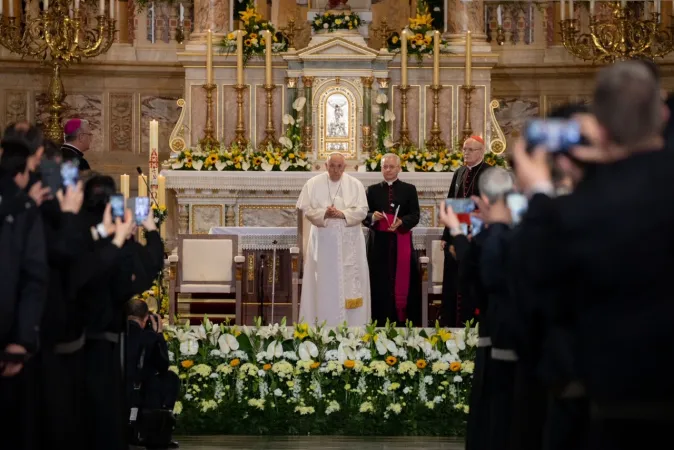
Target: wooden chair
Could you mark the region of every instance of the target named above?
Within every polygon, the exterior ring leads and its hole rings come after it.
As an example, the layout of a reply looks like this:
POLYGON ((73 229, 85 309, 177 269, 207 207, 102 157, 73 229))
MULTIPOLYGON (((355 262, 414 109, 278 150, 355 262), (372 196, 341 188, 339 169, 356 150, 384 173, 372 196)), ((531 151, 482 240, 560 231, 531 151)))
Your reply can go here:
POLYGON ((444 266, 444 252, 441 247, 442 230, 439 230, 437 234, 431 234, 427 235, 425 244, 426 252, 426 256, 420 257, 419 260, 421 266, 422 292, 422 322, 424 326, 428 326, 429 310, 429 295, 438 295, 442 294, 442 289, 444 266))
POLYGON ((234 235, 197 235, 187 234, 178 236, 178 255, 170 255, 169 260, 170 267, 169 286, 169 307, 170 323, 173 323, 177 310, 178 294, 211 294, 219 296, 235 294, 235 319, 237 324, 242 324, 242 274, 245 257, 238 255, 238 237, 234 235))

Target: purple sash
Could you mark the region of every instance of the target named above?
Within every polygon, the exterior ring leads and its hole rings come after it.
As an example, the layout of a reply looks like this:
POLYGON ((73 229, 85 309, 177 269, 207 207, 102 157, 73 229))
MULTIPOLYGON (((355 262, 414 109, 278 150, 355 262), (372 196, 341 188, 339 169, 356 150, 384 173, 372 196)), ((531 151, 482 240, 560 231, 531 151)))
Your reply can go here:
MULTIPOLYGON (((410 277, 410 265, 412 249, 412 235, 411 231, 404 229, 401 224, 395 232, 397 236, 397 251, 394 293, 397 317, 401 324, 407 320, 407 304, 409 291, 410 277)), ((378 221, 375 228, 379 231, 388 232, 389 222, 393 223, 394 214, 385 214, 390 221, 382 220, 378 221)))

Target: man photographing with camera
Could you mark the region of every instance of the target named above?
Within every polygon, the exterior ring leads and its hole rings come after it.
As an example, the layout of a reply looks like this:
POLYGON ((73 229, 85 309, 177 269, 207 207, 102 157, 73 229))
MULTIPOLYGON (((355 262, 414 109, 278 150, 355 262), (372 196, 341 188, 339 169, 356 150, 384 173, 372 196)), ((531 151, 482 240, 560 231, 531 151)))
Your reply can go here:
POLYGON ((133 435, 147 447, 168 448, 177 448, 177 444, 171 441, 171 433, 174 421, 171 415, 179 392, 179 377, 168 369, 170 363, 167 343, 164 338, 161 318, 156 314, 150 313, 147 305, 143 300, 133 299, 128 302, 128 339, 126 371, 127 375, 127 388, 131 408, 137 408, 138 425, 133 435))

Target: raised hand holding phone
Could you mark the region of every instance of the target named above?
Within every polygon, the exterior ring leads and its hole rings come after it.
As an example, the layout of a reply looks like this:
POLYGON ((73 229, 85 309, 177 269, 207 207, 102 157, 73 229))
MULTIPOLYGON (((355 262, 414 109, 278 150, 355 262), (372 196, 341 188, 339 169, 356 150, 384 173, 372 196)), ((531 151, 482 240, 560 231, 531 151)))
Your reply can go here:
POLYGON ((157 227, 154 219, 153 210, 150 208, 149 212, 141 224, 145 229, 147 231, 153 231, 157 230, 157 227))
POLYGON ((83 185, 81 179, 73 186, 68 186, 65 191, 65 193, 61 190, 56 191, 56 197, 58 201, 62 212, 76 214, 80 211, 83 201, 83 185))
POLYGON ((118 217, 115 220, 115 235, 112 241, 114 245, 121 248, 127 238, 131 235, 135 225, 135 221, 133 220, 133 216, 130 210, 125 210, 124 220, 118 217))

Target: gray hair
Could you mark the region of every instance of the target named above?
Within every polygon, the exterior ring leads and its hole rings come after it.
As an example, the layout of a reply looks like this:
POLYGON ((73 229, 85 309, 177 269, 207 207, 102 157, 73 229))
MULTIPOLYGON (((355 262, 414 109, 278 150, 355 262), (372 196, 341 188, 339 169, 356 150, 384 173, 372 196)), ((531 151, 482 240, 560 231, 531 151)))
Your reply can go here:
POLYGON ((643 63, 635 61, 626 61, 616 63, 601 70, 597 78, 597 84, 594 92, 593 111, 600 125, 605 128, 611 141, 621 146, 633 146, 660 133, 662 126, 662 102, 659 86, 655 77, 643 63))
POLYGON ((499 167, 490 167, 481 175, 478 186, 480 190, 481 195, 484 195, 490 203, 494 203, 504 196, 508 192, 514 190, 514 178, 511 172, 499 167))
POLYGON ((382 158, 381 160, 382 162, 386 160, 388 158, 394 158, 397 163, 399 167, 401 165, 401 161, 399 156, 397 154, 391 153, 386 153, 382 158))

